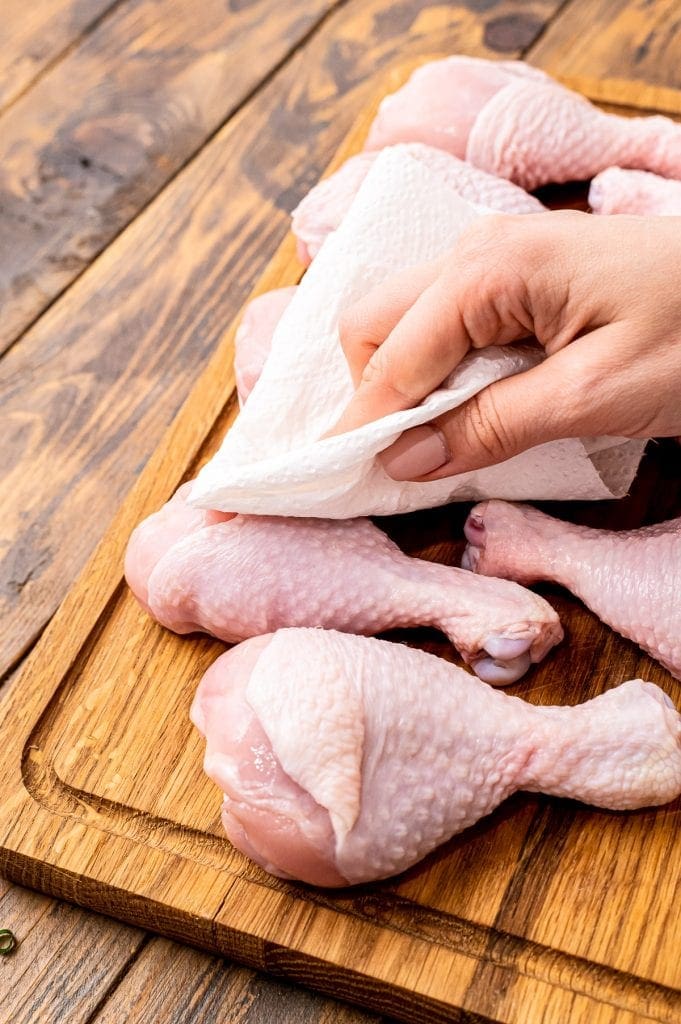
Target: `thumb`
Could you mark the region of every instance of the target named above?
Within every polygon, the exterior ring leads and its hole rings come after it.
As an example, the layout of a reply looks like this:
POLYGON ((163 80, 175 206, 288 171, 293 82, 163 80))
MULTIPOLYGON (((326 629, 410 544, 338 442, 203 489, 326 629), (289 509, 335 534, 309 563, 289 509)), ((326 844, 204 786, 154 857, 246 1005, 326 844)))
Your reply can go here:
POLYGON ((594 336, 613 332, 609 325, 578 340, 531 369, 489 385, 464 404, 426 424, 407 431, 379 456, 386 473, 396 480, 430 480, 468 472, 502 462, 534 446, 560 438, 612 433, 613 415, 609 390, 605 384, 607 373, 593 354, 594 336))

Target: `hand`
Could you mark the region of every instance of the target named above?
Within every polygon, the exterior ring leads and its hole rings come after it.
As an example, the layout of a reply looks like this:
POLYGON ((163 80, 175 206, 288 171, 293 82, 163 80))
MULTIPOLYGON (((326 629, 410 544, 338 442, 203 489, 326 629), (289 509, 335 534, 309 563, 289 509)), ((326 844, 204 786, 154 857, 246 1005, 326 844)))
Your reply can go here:
POLYGON ((439 386, 470 350, 535 336, 549 356, 537 367, 490 385, 462 406, 426 425, 407 430, 381 457, 385 470, 395 479, 435 479, 494 464, 541 443, 564 437, 619 435, 634 437, 681 435, 681 218, 600 217, 569 211, 520 216, 492 215, 480 219, 462 236, 454 250, 432 264, 409 269, 373 290, 341 318, 340 337, 357 391, 332 433, 346 432, 394 411, 413 407, 439 386))

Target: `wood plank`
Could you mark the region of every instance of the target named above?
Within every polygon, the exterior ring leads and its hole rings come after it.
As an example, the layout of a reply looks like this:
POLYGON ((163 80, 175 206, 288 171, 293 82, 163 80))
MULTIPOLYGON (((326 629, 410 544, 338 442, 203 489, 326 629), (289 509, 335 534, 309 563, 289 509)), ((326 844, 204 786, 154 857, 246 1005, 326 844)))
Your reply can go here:
POLYGON ((0 328, 0 351, 11 343, 141 209, 338 0, 311 0, 303 9, 269 0, 225 6, 224 0, 204 0, 199 18, 193 0, 165 0, 160 18, 158 0, 131 0, 121 5, 0 118, 0 202, 6 212, 3 232, 11 241, 0 256, 0 298, 4 312, 0 328))
POLYGON ((322 999, 298 987, 273 980, 261 974, 227 963, 220 958, 189 949, 164 939, 154 939, 144 949, 132 967, 92 1019, 92 1024, 146 1024, 151 1020, 161 1020, 170 1024, 199 1024, 203 1021, 228 1021, 232 1024, 367 1024, 389 1024, 388 1020, 356 1010, 330 999, 322 999))
MULTIPOLYGON (((3 996, 0 1002, 0 1024, 49 1024, 67 1020, 76 1024, 88 1022, 92 1013, 135 958, 145 941, 145 932, 13 884, 0 876, 0 927, 12 929, 18 944, 13 955, 2 962, 3 996)), ((21 671, 13 673, 4 688, 3 697, 8 699, 21 671)))
MULTIPOLYGON (((388 64, 422 54, 460 50, 494 57, 496 51, 484 41, 491 35, 496 47, 530 40, 555 9, 559 0, 534 0, 519 16, 510 0, 488 3, 480 16, 463 5, 406 0, 398 7, 383 0, 354 1, 332 15, 319 32, 213 140, 45 315, 0 364, 0 393, 7 425, 0 440, 0 462, 8 468, 1 501, 3 528, 0 544, 0 612, 6 625, 0 638, 0 675, 31 645, 58 604, 191 386, 285 230, 287 213, 318 178, 363 101, 376 89, 377 77, 388 64), (505 42, 499 40, 499 25, 516 26, 505 42)), ((262 11, 262 2, 247 9, 262 11)))
MULTIPOLYGON (((174 638, 149 622, 120 584, 120 559, 131 526, 212 451, 234 416, 231 329, 113 523, 109 535, 47 629, 0 714, 13 727, 0 757, 0 791, 3 795, 0 863, 10 876, 152 928, 409 1021, 455 1020, 516 1022, 581 1020, 603 1024, 632 1024, 637 1020, 675 1022, 681 1013, 680 921, 667 911, 681 896, 679 805, 628 815, 611 814, 522 794, 400 878, 377 886, 331 894, 274 880, 232 850, 215 828, 218 799, 212 786, 196 772, 197 751, 188 741, 184 718, 197 674, 216 648, 212 641, 174 638), (154 758, 149 757, 149 736, 154 736, 154 758)), ((529 690, 541 702, 564 702, 564 678, 571 678, 570 701, 585 699, 623 675, 641 675, 673 689, 676 685, 663 669, 605 628, 573 598, 554 595, 572 640, 534 672, 529 690)), ((627 502, 564 506, 567 517, 624 526, 681 509, 676 447, 659 444, 627 502)), ((395 520, 389 528, 407 550, 436 550, 443 560, 455 559, 464 509, 450 507, 395 520)), ((288 238, 258 284, 259 290, 294 281, 300 273, 288 238)), ((360 145, 359 125, 344 150, 360 145)), ((452 658, 446 643, 425 644, 452 658)))
POLYGON ((91 28, 94 23, 120 0, 33 0, 28 4, 19 0, 4 0, 2 8, 3 31, 0 37, 0 112, 29 87, 32 81, 91 28))
POLYGON ((2 997, 0 1001, 0 1024, 50 1024, 68 1020, 70 1024, 85 1024, 116 980, 135 956, 145 937, 142 931, 79 909, 51 898, 0 880, 0 923, 14 932, 19 944, 13 954, 2 961, 2 997))
POLYGON ((3 962, 0 1024, 51 1024, 66 1020, 71 1024, 94 1021, 100 1024, 160 1020, 178 1024, 197 1024, 205 1020, 227 1020, 249 1024, 296 1024, 303 1021, 309 1024, 381 1024, 378 1018, 329 999, 322 999, 298 987, 276 981, 245 968, 167 940, 146 937, 143 932, 0 879, 0 924, 13 930, 19 942, 15 954, 3 962))
POLYGON ((678 0, 572 0, 550 24, 535 46, 528 52, 528 60, 564 81, 567 85, 600 102, 681 116, 681 23, 678 0))

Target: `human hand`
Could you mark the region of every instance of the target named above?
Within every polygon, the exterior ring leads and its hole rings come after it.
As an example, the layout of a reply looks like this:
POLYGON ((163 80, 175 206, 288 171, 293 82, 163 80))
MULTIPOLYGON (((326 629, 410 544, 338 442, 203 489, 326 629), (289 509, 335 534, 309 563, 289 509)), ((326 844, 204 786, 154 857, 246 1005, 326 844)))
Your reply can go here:
POLYGON ((343 433, 392 412, 413 407, 439 387, 468 351, 535 336, 549 357, 538 366, 488 386, 462 406, 404 434, 380 456, 385 469, 395 479, 435 479, 491 465, 541 443, 564 437, 619 435, 634 437, 681 435, 681 218, 593 217, 573 210, 521 216, 491 215, 480 219, 463 234, 454 250, 438 261, 402 272, 378 287, 341 317, 340 338, 357 391, 332 433, 343 433))

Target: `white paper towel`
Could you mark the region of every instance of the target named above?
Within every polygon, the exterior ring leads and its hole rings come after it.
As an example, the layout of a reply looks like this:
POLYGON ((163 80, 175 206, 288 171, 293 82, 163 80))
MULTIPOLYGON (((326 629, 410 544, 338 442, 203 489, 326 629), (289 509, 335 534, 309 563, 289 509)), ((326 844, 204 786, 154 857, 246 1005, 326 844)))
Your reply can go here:
POLYGON ((318 439, 335 424, 353 392, 352 384, 336 327, 341 311, 397 270, 432 259, 453 246, 462 230, 483 213, 463 200, 399 145, 379 154, 341 226, 325 242, 276 329, 269 358, 249 400, 214 458, 202 469, 191 492, 191 505, 246 513, 337 518, 408 511, 448 502, 493 497, 512 499, 596 499, 623 495, 631 483, 645 443, 621 438, 571 439, 542 445, 497 466, 429 483, 395 482, 385 474, 375 456, 393 442, 402 431, 459 405, 491 382, 527 368, 543 356, 531 346, 494 348, 470 354, 442 387, 415 409, 394 413, 347 434, 323 440, 318 439))

